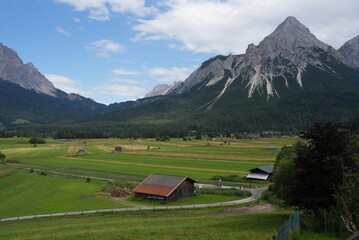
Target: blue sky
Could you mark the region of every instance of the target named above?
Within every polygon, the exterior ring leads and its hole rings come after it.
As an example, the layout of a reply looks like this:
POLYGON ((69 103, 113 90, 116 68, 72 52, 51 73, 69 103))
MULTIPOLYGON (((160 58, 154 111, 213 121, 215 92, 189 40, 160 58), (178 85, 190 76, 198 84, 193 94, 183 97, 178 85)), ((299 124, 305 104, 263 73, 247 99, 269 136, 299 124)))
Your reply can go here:
POLYGON ((142 97, 157 84, 183 80, 204 61, 213 56, 220 54, 235 54, 244 53, 249 43, 257 44, 288 16, 294 16, 305 25, 321 40, 337 48, 359 34, 359 0, 305 0, 299 1, 277 0, 171 0, 148 1, 141 0, 0 0, 0 42, 16 51, 24 62, 32 62, 56 87, 68 92, 75 92, 103 103, 119 102, 142 97))

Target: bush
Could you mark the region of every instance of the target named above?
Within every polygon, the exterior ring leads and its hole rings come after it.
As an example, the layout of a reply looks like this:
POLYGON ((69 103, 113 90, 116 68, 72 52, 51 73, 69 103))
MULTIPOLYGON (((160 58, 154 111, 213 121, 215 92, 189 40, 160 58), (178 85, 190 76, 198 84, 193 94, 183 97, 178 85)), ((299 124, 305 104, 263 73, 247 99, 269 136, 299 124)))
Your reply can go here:
POLYGON ((43 144, 47 142, 42 138, 31 138, 29 141, 30 144, 43 144))
POLYGON ((113 188, 120 187, 122 188, 133 189, 138 185, 136 184, 131 182, 121 181, 116 181, 112 182, 108 182, 108 184, 102 189, 113 188))
POLYGON ((2 158, 4 159, 0 159, 0 164, 15 163, 19 163, 19 161, 14 159, 8 159, 2 158))
POLYGON ((170 141, 170 140, 169 136, 160 136, 162 137, 158 137, 157 136, 156 141, 160 141, 165 142, 166 141, 170 141))
POLYGON ((0 160, 3 159, 7 158, 5 157, 7 156, 2 153, 1 152, 0 150, 0 160))
POLYGON ((229 189, 215 188, 202 188, 196 190, 196 193, 201 194, 210 194, 228 196, 238 196, 240 197, 251 196, 251 193, 247 191, 240 190, 233 188, 229 189))

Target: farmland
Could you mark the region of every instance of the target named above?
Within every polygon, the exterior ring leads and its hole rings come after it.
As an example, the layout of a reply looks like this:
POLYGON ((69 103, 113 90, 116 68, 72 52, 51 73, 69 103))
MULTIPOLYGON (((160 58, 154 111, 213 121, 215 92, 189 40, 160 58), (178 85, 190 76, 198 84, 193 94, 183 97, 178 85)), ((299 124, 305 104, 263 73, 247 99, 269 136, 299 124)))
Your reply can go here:
MULTIPOLYGON (((295 138, 245 140, 229 139, 184 141, 180 139, 172 139, 168 142, 157 142, 152 139, 94 139, 63 141, 48 139, 46 144, 32 145, 25 139, 0 139, 0 151, 13 161, 0 166, 0 218, 36 214, 112 208, 123 208, 145 206, 155 206, 159 204, 131 199, 124 199, 98 194, 111 183, 135 185, 152 173, 188 176, 202 183, 213 183, 212 176, 234 176, 241 181, 232 182, 224 181, 224 185, 248 186, 265 186, 265 183, 246 182, 244 178, 249 169, 274 163, 278 150, 267 150, 266 147, 275 147, 279 149, 284 145, 289 145, 295 142, 295 138), (113 150, 117 146, 122 146, 123 152, 117 152, 113 150), (76 153, 81 149, 85 151, 84 156, 76 153)), ((268 239, 288 215, 289 211, 269 213, 223 216, 208 216, 204 222, 202 213, 221 211, 221 207, 207 210, 184 210, 177 213, 170 211, 142 212, 143 216, 132 213, 122 213, 118 215, 97 215, 62 218, 42 221, 11 223, 2 226, 0 239, 21 239, 29 233, 36 239, 68 239, 70 235, 58 232, 70 232, 74 224, 78 230, 71 238, 88 239, 88 234, 92 236, 103 236, 103 239, 112 239, 120 234, 132 239, 141 239, 140 234, 152 234, 154 239, 160 235, 169 240, 173 234, 180 234, 190 229, 187 239, 195 238, 202 233, 205 239, 216 239, 223 234, 227 226, 236 227, 226 235, 228 239, 244 235, 243 239, 268 239), (176 230, 159 226, 169 220, 176 221, 176 230), (258 231, 258 221, 267 226, 258 231), (252 222, 244 223, 247 218, 254 220, 252 222), (202 228, 208 228, 205 236, 202 228), (158 225, 154 230, 148 226, 158 225), (121 214, 126 215, 126 220, 121 218, 121 214), (100 226, 95 223, 100 221, 104 223, 100 226), (226 227, 218 223, 218 222, 226 223, 226 227), (17 224, 25 226, 19 229, 17 224), (118 231, 118 225, 124 226, 118 231), (134 222, 140 222, 134 226, 134 222)), ((231 201, 242 197, 208 194, 199 194, 188 199, 184 199, 168 205, 180 205, 231 201)))
POLYGON ((156 142, 150 139, 140 140, 127 140, 113 139, 99 140, 95 139, 91 140, 64 142, 50 141, 46 144, 35 147, 27 143, 27 139, 0 139, 0 149, 7 157, 19 160, 17 167, 39 169, 39 170, 78 175, 108 178, 136 182, 140 182, 148 175, 152 173, 189 176, 201 182, 211 182, 210 178, 216 175, 245 175, 249 169, 273 163, 279 150, 265 150, 269 146, 279 147, 291 144, 296 140, 292 138, 286 139, 238 140, 232 139, 217 140, 209 142, 210 146, 205 146, 206 141, 184 141, 180 139, 174 139, 169 142, 156 142), (113 152, 115 146, 123 146, 123 152, 113 152), (83 156, 77 155, 78 149, 84 149, 87 153, 83 156))

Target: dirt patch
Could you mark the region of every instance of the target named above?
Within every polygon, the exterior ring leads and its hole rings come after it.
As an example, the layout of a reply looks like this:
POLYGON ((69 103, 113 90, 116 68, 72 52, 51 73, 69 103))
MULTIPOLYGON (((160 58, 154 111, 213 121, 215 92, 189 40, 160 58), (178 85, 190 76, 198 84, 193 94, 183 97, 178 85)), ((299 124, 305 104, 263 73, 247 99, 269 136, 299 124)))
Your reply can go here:
POLYGON ((116 197, 127 197, 131 193, 131 189, 116 187, 118 188, 107 188, 100 192, 99 192, 95 194, 102 195, 116 197))
POLYGON ((86 200, 91 199, 94 197, 91 195, 84 195, 80 197, 80 200, 86 200))
POLYGON ((133 150, 146 150, 147 148, 148 147, 144 145, 134 144, 121 144, 118 146, 120 146, 126 149, 133 150))
POLYGON ((276 207, 270 204, 259 204, 257 205, 253 205, 244 207, 229 209, 224 210, 219 212, 207 214, 204 215, 207 216, 214 216, 225 215, 236 214, 249 213, 264 212, 268 212, 275 211, 276 209, 276 207))

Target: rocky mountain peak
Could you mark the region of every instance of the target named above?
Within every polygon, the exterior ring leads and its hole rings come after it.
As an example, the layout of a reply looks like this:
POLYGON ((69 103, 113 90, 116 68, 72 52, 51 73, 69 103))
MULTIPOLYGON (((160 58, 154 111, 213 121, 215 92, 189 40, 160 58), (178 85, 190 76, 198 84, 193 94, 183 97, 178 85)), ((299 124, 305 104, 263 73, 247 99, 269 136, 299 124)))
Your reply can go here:
POLYGON ((274 83, 278 79, 282 79, 287 89, 296 87, 303 88, 302 76, 309 64, 319 69, 335 74, 332 70, 326 63, 326 61, 341 61, 342 57, 339 52, 327 44, 317 39, 315 35, 311 33, 309 29, 295 18, 290 16, 285 19, 273 32, 262 40, 258 45, 249 44, 245 54, 240 55, 218 56, 206 61, 196 70, 181 84, 167 94, 179 94, 187 91, 191 89, 195 86, 199 86, 198 89, 214 85, 220 81, 225 81, 224 87, 217 97, 201 107, 211 108, 222 96, 230 85, 237 79, 241 79, 240 81, 245 84, 245 90, 248 94, 249 99, 255 94, 267 97, 267 100, 272 97, 280 97, 274 83), (328 57, 325 62, 322 58, 324 55, 328 57))
POLYGON ((145 95, 145 98, 157 96, 164 95, 168 95, 169 93, 170 92, 182 83, 182 81, 176 81, 171 84, 172 85, 164 84, 160 84, 155 86, 150 92, 145 95))
POLYGON ((287 17, 284 22, 281 23, 271 34, 264 38, 258 46, 260 49, 269 48, 274 51, 279 51, 288 50, 293 52, 298 50, 298 48, 308 48, 317 47, 327 51, 329 47, 327 44, 317 39, 310 31, 306 26, 299 22, 296 18, 292 17, 287 17))
POLYGON ((171 86, 167 84, 158 84, 160 85, 156 85, 150 92, 145 95, 145 97, 151 97, 160 95, 164 95, 162 94, 171 86))
POLYGON ((345 43, 338 51, 343 57, 343 62, 349 66, 353 68, 359 69, 359 35, 358 35, 345 43))
POLYGON ((16 52, 0 43, 0 78, 14 83, 24 88, 40 93, 52 96, 56 96, 56 89, 52 83, 42 74, 38 70, 32 63, 28 63, 24 64, 23 62, 16 52))

